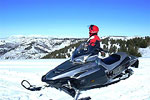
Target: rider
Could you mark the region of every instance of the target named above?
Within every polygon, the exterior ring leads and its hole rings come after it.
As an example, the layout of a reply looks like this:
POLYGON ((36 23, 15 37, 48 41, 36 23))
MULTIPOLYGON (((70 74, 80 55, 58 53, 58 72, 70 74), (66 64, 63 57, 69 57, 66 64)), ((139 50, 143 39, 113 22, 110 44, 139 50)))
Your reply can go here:
POLYGON ((89 30, 89 39, 87 40, 88 46, 88 50, 89 48, 88 53, 91 53, 91 55, 98 55, 99 51, 103 51, 102 47, 101 49, 100 47, 100 43, 101 41, 98 35, 99 29, 96 25, 90 25, 89 30))
POLYGON ((88 56, 98 55, 100 51, 101 52, 103 53, 105 51, 101 48, 100 47, 100 43, 101 41, 98 35, 99 29, 96 25, 90 25, 89 30, 89 38, 85 43, 84 41, 83 46, 81 43, 81 48, 77 49, 79 51, 77 52, 72 56, 73 58, 78 57, 84 55, 90 55, 88 56))

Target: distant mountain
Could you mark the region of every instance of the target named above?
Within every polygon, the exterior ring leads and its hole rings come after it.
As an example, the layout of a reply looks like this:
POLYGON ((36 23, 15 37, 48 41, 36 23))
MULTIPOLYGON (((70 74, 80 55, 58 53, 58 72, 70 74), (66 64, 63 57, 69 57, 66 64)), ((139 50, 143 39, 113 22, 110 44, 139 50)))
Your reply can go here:
POLYGON ((13 36, 13 37, 6 38, 4 39, 0 39, 0 59, 38 59, 44 56, 53 51, 58 50, 65 47, 66 46, 77 43, 79 41, 81 41, 85 39, 75 38, 59 38, 43 37, 27 37, 23 36, 17 37, 13 36))
MULTIPOLYGON (((38 59, 43 58, 47 59, 52 58, 66 58, 70 57, 72 53, 75 49, 81 42, 86 40, 86 38, 59 38, 45 37, 39 36, 41 37, 32 36, 28 37, 22 36, 13 36, 8 38, 2 39, 0 39, 0 59, 38 59)), ((126 52, 131 55, 140 56, 146 55, 147 51, 149 51, 150 41, 150 37, 136 37, 118 36, 109 36, 107 37, 101 37, 101 48, 108 50, 110 55, 111 54, 117 52, 126 52)), ((108 56, 108 54, 104 55, 101 56, 108 56)))

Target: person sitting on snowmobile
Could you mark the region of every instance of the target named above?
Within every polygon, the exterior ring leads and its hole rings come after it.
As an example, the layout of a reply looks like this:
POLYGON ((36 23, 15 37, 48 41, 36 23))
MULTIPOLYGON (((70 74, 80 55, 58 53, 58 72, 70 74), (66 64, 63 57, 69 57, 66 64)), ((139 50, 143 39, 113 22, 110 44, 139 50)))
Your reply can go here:
POLYGON ((99 52, 104 51, 101 47, 100 49, 100 43, 101 41, 98 35, 99 29, 96 25, 90 25, 89 30, 89 39, 87 40, 88 48, 88 50, 89 48, 88 53, 91 53, 91 55, 98 55, 99 52))
POLYGON ((100 47, 100 43, 101 41, 98 35, 99 29, 96 25, 90 25, 89 30, 89 39, 85 42, 84 42, 77 48, 76 49, 73 54, 71 58, 73 61, 73 59, 84 55, 88 55, 89 56, 85 56, 84 60, 81 62, 84 62, 87 58, 85 57, 95 56, 93 55, 98 55, 100 51, 101 52, 103 52, 101 53, 106 52, 101 48, 100 47))

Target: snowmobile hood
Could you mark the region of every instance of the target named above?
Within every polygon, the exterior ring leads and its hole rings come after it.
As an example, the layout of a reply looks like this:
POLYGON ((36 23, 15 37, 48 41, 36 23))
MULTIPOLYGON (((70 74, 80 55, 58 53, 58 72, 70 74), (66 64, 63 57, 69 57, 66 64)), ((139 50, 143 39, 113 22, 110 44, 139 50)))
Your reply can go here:
POLYGON ((45 76, 45 80, 49 81, 66 78, 73 78, 77 79, 85 76, 95 72, 99 70, 100 69, 97 65, 97 62, 96 64, 94 60, 94 62, 90 62, 83 64, 75 64, 73 63, 69 60, 67 60, 67 61, 60 65, 54 69, 48 72, 45 76))

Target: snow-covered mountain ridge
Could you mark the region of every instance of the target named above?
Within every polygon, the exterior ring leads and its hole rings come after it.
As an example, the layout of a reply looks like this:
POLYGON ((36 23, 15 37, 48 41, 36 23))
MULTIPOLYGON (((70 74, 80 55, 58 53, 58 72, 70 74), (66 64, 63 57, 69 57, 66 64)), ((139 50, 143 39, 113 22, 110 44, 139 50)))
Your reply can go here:
MULTIPOLYGON (((44 57, 46 57, 44 56, 53 52, 53 57, 51 58, 60 58, 69 57, 75 48, 73 44, 75 44, 79 42, 80 41, 84 41, 87 39, 85 38, 54 38, 47 36, 11 36, 11 37, 0 39, 0 59, 38 59, 44 57), (55 50, 57 52, 54 52, 55 50), (61 51, 58 51, 59 50, 61 51)), ((120 51, 128 52, 126 51, 128 51, 132 53, 133 50, 131 51, 128 50, 133 48, 130 48, 135 44, 135 45, 142 46, 142 48, 138 47, 139 49, 139 53, 145 56, 148 50, 149 52, 150 50, 148 46, 146 50, 146 47, 143 48, 144 45, 142 44, 145 42, 140 42, 146 37, 131 36, 133 37, 123 36, 107 36, 105 37, 101 37, 102 42, 101 43, 101 47, 110 51, 110 53, 114 53, 120 51), (133 39, 139 39, 137 44, 136 41, 133 39), (129 44, 133 44, 133 45, 129 45, 129 44), (129 41, 130 40, 132 41, 129 41)), ((150 37, 147 38, 147 42, 148 41, 150 40, 150 37)), ((133 49, 135 50, 137 46, 133 49)), ((150 46, 150 43, 149 44, 150 46)))
POLYGON ((8 38, 2 39, 0 39, 0 59, 37 59, 42 57, 48 53, 50 53, 51 52, 59 49, 69 45, 72 44, 73 44, 81 40, 83 40, 84 39, 70 38, 59 38, 43 37, 27 37, 23 36, 17 37, 18 36, 13 36, 8 38))

